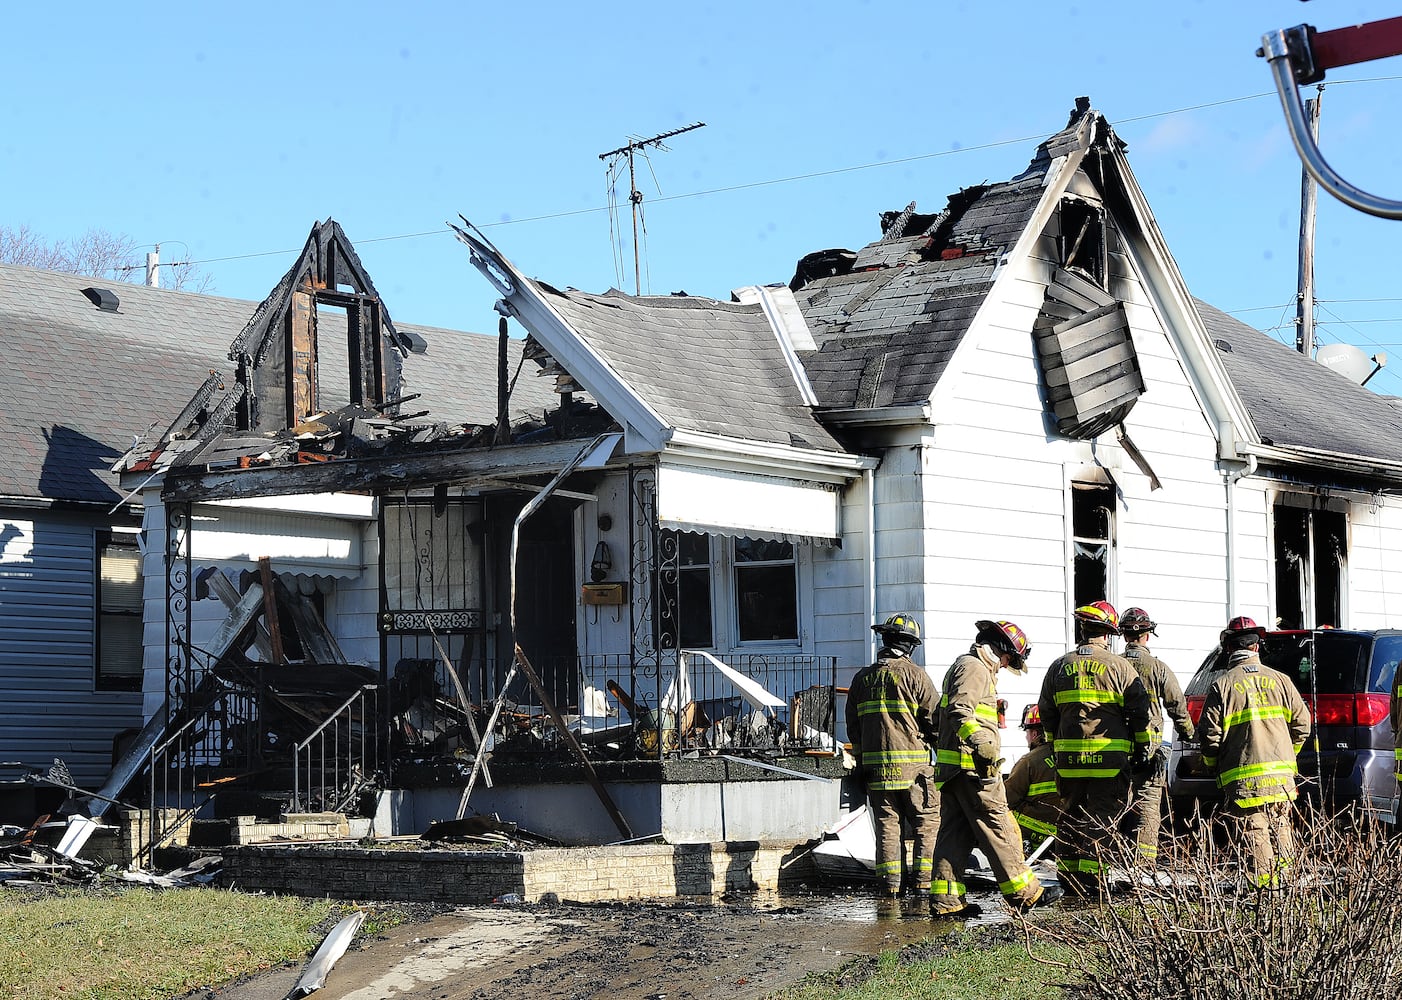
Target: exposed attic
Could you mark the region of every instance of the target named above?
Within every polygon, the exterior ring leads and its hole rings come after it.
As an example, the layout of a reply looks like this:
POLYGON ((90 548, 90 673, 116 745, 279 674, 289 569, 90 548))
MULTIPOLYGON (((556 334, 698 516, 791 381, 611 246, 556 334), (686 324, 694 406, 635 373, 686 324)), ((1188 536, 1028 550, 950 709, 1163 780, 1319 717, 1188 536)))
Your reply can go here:
POLYGON ((239 395, 233 406, 233 431, 266 432, 299 425, 311 415, 346 404, 377 410, 390 405, 400 392, 401 358, 414 347, 409 338, 399 336, 379 295, 341 227, 331 219, 314 225, 299 258, 256 311, 230 348, 229 359, 235 364, 239 395), (345 316, 345 347, 322 342, 319 310, 334 310, 345 316), (343 350, 347 360, 348 382, 333 386, 317 359, 343 350))

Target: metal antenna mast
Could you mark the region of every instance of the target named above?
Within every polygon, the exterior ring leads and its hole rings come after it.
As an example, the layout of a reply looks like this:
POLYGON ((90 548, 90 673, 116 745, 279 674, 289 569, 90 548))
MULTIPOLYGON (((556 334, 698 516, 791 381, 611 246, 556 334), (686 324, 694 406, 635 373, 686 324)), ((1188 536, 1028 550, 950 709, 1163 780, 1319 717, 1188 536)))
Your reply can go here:
POLYGON ((667 147, 663 144, 663 140, 704 127, 705 122, 697 122, 681 128, 662 133, 646 139, 630 139, 626 145, 598 155, 601 160, 607 160, 612 157, 626 156, 628 163, 630 192, 629 197, 632 215, 632 236, 634 252, 635 274, 635 295, 640 295, 640 271, 638 237, 638 216, 643 196, 636 186, 634 164, 635 151, 643 150, 650 146, 655 146, 658 150, 666 151, 667 147))

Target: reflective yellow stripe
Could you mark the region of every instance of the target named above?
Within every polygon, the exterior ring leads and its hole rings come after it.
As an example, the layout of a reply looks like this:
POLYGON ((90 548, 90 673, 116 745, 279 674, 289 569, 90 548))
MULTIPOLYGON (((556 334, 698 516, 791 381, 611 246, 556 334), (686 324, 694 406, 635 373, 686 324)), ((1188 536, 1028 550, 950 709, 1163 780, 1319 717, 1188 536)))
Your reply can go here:
POLYGON ((932 880, 931 885, 931 896, 943 895, 947 896, 962 897, 966 892, 965 885, 960 882, 941 880, 932 880))
POLYGON ((1030 868, 1009 880, 999 883, 999 888, 1004 896, 1010 896, 1020 892, 1032 883, 1036 877, 1030 868))
POLYGON ((1225 715, 1223 722, 1224 730, 1229 730, 1232 726, 1255 720, 1272 720, 1277 719, 1292 720, 1294 716, 1292 711, 1284 706, 1267 706, 1263 707, 1250 707, 1225 715))
POLYGON ((858 715, 863 716, 881 714, 915 714, 919 708, 918 703, 895 699, 873 699, 859 702, 857 706, 858 715))
POLYGON ((1100 862, 1087 859, 1063 859, 1056 862, 1057 871, 1069 873, 1082 873, 1099 874, 1103 869, 1100 862))
POLYGON ((1029 797, 1038 797, 1057 794, 1057 786, 1054 780, 1046 782, 1037 782, 1029 785, 1029 797))
POLYGON ((1254 778, 1272 777, 1282 779, 1298 773, 1296 761, 1292 760, 1288 762, 1282 761, 1274 761, 1249 764, 1223 772, 1219 777, 1219 786, 1224 786, 1229 783, 1254 778))
POLYGON ((1102 752, 1106 750, 1115 750, 1128 753, 1133 747, 1131 740, 1105 738, 1069 739, 1063 738, 1057 741, 1055 747, 1057 754, 1063 754, 1093 752, 1102 752))
POLYGON ((982 728, 975 720, 966 720, 959 728, 957 732, 960 738, 965 740, 975 732, 982 728))
POLYGON ((1012 815, 1021 827, 1044 836, 1056 836, 1056 826, 1036 819, 1014 810, 1012 815))
POLYGON ((862 751, 861 760, 863 764, 894 763, 929 763, 930 756, 927 749, 918 750, 902 750, 862 751))
POLYGON ((1124 705, 1123 693, 1107 690, 1084 688, 1074 688, 1055 692, 1054 700, 1057 705, 1072 704, 1087 704, 1094 705, 1105 704, 1124 705))
POLYGON ((939 749, 936 756, 937 762, 941 764, 953 765, 963 770, 974 770, 974 762, 971 754, 955 750, 939 749))

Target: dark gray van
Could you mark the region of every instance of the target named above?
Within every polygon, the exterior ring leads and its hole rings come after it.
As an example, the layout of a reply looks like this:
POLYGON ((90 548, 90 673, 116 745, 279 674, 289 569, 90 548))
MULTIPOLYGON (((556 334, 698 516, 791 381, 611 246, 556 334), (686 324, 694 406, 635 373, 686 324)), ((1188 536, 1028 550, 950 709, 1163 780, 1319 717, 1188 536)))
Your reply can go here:
MULTIPOLYGON (((1402 630, 1359 631, 1320 629, 1316 630, 1267 632, 1261 647, 1261 660, 1288 676, 1299 689, 1313 717, 1311 732, 1298 756, 1300 799, 1334 811, 1355 807, 1393 823, 1397 819, 1399 791, 1389 713, 1389 694, 1402 652, 1402 630)), ((1168 769, 1170 805, 1176 818, 1189 817, 1197 808, 1205 814, 1221 800, 1215 780, 1202 765, 1200 745, 1177 736, 1172 744, 1168 769)), ((1188 711, 1196 726, 1212 679, 1226 664, 1219 648, 1212 651, 1185 687, 1188 711)))

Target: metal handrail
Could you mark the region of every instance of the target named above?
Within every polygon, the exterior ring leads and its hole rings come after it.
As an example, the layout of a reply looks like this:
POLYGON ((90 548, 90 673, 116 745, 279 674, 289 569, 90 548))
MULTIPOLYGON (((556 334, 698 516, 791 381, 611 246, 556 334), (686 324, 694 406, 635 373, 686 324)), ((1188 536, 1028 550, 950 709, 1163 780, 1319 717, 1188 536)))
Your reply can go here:
MULTIPOLYGON (((328 729, 341 723, 343 716, 348 725, 354 718, 353 708, 358 704, 364 705, 368 695, 379 690, 378 684, 363 685, 341 704, 327 719, 302 741, 294 746, 292 755, 293 773, 293 801, 298 809, 303 806, 302 783, 303 755, 306 754, 307 792, 310 796, 312 783, 311 776, 312 764, 310 748, 313 743, 322 738, 328 729)), ((362 752, 358 761, 349 759, 353 756, 348 747, 346 771, 348 776, 353 773, 357 764, 364 764, 367 756, 362 745, 362 752)), ((340 761, 337 757, 335 785, 340 785, 340 761)), ((361 715, 362 723, 368 714, 362 709, 361 715)), ((325 769, 325 756, 323 752, 323 776, 325 769)), ((366 774, 363 766, 360 773, 366 774)), ((326 784, 323 778, 322 787, 326 784)))
MULTIPOLYGON (((158 762, 164 762, 168 758, 170 749, 182 741, 188 732, 204 721, 218 702, 216 698, 160 743, 152 747, 147 756, 147 764, 149 775, 149 791, 148 806, 150 814, 149 835, 136 853, 136 860, 149 857, 156 848, 173 833, 191 820, 203 803, 193 802, 193 782, 191 786, 192 803, 174 822, 166 826, 161 821, 164 804, 168 800, 169 786, 168 780, 162 796, 157 795, 157 777, 167 769, 163 766, 158 767, 158 762)), ((177 799, 183 788, 177 787, 177 799)))

